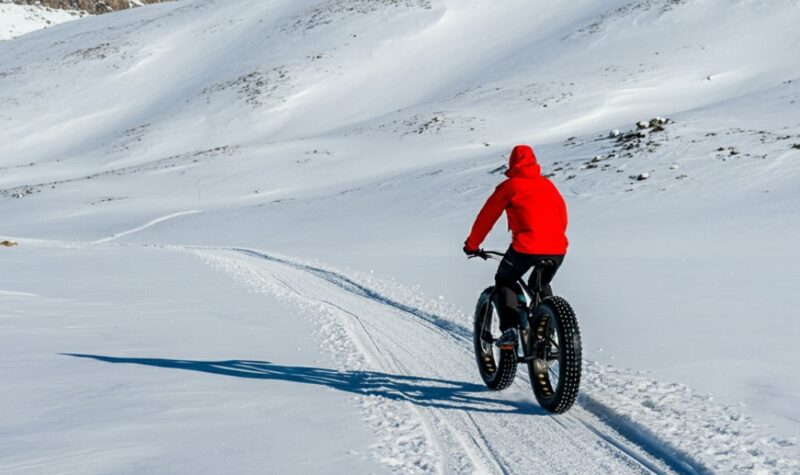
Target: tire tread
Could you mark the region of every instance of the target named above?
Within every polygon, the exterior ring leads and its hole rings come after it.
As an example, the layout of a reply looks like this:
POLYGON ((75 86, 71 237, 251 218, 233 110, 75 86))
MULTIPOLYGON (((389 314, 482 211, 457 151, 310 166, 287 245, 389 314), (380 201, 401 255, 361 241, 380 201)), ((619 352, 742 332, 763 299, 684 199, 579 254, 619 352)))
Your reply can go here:
POLYGON ((575 402, 579 392, 582 362, 582 347, 579 327, 575 313, 571 306, 564 298, 556 296, 547 298, 543 303, 545 305, 549 304, 554 311, 560 326, 562 335, 561 347, 564 357, 561 364, 564 370, 554 398, 545 397, 539 393, 534 381, 535 377, 531 368, 531 380, 536 397, 542 407, 553 413, 561 414, 569 410, 575 402))

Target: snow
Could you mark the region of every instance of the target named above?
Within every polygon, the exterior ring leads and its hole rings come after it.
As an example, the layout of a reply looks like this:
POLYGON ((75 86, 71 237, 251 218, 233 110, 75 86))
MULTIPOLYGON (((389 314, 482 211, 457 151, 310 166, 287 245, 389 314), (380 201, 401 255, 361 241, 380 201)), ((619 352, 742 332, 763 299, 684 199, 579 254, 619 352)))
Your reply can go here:
MULTIPOLYGON (((264 471, 495 473, 566 472, 617 473, 800 473, 800 380, 796 372, 800 265, 800 150, 800 63, 796 59, 800 11, 794 2, 711 1, 509 2, 431 0, 266 2, 193 0, 167 3, 78 20, 0 43, 0 236, 20 243, 0 250, 0 334, 3 419, 0 470, 5 473, 264 471), (492 281, 493 265, 465 260, 459 248, 478 209, 499 180, 509 151, 516 143, 529 143, 569 203, 571 249, 553 285, 577 310, 587 362, 579 402, 566 416, 546 416, 536 404, 525 375, 502 394, 483 389, 471 351, 471 311, 478 294, 492 281)), ((484 247, 504 250, 509 240, 500 221, 484 247)))
POLYGON ((84 12, 66 10, 54 9, 37 5, 20 5, 4 2, 0 2, 0 41, 7 40, 37 30, 80 18, 86 15, 84 12))
POLYGON ((231 285, 231 281, 187 254, 151 248, 66 246, 49 242, 29 243, 3 258, 3 272, 14 280, 3 279, 1 357, 3 416, 0 470, 4 473, 112 473, 229 471, 233 459, 241 472, 262 473, 268 460, 269 471, 316 471, 321 457, 330 471, 385 472, 367 457, 373 439, 346 391, 331 391, 324 379, 340 377, 330 357, 320 353, 313 334, 318 323, 301 318, 296 311, 262 295, 257 296, 231 285), (44 273, 25 272, 31 266, 48 270, 44 273), (323 406, 326 411, 308 411, 323 406))

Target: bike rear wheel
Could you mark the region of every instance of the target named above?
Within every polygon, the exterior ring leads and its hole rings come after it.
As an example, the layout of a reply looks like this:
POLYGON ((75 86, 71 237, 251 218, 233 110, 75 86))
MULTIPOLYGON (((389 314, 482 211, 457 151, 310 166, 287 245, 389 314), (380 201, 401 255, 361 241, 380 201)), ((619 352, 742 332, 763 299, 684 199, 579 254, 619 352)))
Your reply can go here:
POLYGON ((481 377, 488 388, 495 390, 503 390, 512 384, 516 375, 518 361, 515 350, 501 350, 494 345, 495 339, 500 335, 499 326, 499 316, 494 303, 494 287, 489 287, 481 294, 476 307, 474 323, 474 347, 477 364, 481 377))
POLYGON ((535 310, 532 324, 533 336, 529 341, 529 353, 535 357, 528 364, 531 383, 536 399, 543 408, 554 413, 564 413, 573 405, 577 397, 580 383, 582 356, 581 338, 575 314, 568 302, 560 297, 548 297, 535 310))

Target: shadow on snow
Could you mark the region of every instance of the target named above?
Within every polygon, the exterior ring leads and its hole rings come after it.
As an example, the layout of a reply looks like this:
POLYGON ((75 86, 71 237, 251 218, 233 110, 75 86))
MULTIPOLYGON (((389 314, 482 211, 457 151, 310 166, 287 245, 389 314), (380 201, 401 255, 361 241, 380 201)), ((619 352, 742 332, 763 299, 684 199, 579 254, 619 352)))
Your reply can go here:
POLYGON ((507 400, 483 396, 489 391, 482 385, 466 382, 390 374, 370 371, 339 371, 322 368, 280 365, 264 361, 232 360, 220 361, 202 361, 147 358, 127 358, 96 355, 63 353, 63 355, 97 360, 102 362, 132 364, 200 372, 242 378, 285 381, 323 386, 363 396, 383 397, 391 400, 406 401, 424 407, 494 413, 519 413, 531 415, 547 415, 542 409, 532 402, 507 400))

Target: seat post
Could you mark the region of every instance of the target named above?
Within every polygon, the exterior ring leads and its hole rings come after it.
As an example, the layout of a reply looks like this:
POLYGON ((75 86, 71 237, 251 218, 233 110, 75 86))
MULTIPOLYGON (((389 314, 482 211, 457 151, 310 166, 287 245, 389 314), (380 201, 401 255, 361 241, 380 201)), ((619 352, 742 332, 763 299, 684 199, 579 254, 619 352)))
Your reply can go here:
POLYGON ((545 268, 550 267, 554 267, 555 263, 549 259, 544 259, 535 263, 534 266, 533 272, 530 279, 529 284, 534 292, 538 295, 545 289, 543 289, 542 276, 545 268))

